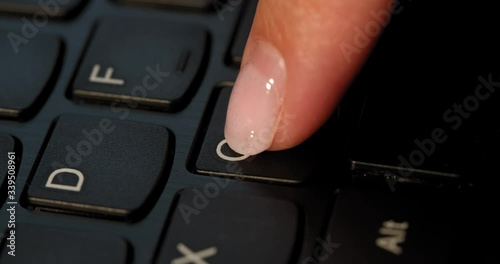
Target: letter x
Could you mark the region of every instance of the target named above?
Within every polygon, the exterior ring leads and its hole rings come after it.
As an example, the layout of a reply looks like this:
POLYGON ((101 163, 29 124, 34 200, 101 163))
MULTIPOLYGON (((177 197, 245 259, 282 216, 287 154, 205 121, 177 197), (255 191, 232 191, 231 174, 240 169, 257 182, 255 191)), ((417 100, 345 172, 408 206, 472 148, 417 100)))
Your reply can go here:
POLYGON ((216 247, 212 247, 199 251, 195 253, 182 243, 177 244, 177 250, 185 256, 172 260, 171 264, 210 264, 203 259, 213 256, 217 254, 217 249, 216 247))

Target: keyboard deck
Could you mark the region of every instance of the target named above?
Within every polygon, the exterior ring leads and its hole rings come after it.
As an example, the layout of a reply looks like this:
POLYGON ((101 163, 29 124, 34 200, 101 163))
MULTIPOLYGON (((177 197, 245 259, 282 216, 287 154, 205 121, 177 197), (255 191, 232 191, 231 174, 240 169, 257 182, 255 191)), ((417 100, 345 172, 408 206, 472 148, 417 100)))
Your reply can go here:
POLYGON ((248 264, 363 263, 487 263, 492 260, 492 246, 485 241, 493 227, 495 165, 500 158, 500 94, 495 92, 500 85, 500 53, 495 35, 495 10, 479 4, 456 5, 457 12, 450 12, 443 2, 430 8, 422 2, 403 1, 348 93, 323 127, 303 144, 292 149, 243 158, 227 147, 223 132, 228 99, 238 71, 257 1, 227 0, 92 0, 0 0, 0 204, 0 263, 91 263, 248 264), (470 19, 458 19, 460 10, 471 14, 470 19))

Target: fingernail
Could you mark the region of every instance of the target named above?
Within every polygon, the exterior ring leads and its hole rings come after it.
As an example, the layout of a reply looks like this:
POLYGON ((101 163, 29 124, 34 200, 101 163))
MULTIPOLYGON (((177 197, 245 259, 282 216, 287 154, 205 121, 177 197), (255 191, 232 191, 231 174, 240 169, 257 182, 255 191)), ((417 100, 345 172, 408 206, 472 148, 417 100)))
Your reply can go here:
POLYGON ((266 42, 258 41, 255 45, 248 61, 242 68, 235 82, 229 102, 224 133, 229 146, 235 151, 241 154, 248 155, 254 155, 264 151, 270 147, 277 129, 279 120, 282 112, 285 91, 286 79, 286 69, 284 60, 280 52, 272 45, 266 42))

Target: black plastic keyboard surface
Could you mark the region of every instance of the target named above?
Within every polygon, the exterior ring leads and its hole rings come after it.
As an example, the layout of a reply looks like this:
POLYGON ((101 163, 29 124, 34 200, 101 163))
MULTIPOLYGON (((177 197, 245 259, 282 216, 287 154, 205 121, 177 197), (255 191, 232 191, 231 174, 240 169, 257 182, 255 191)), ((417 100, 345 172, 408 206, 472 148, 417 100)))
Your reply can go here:
POLYGON ((223 128, 229 95, 239 70, 243 50, 257 4, 256 0, 197 0, 183 1, 121 0, 29 1, 0 0, 0 253, 0 263, 137 263, 204 264, 264 263, 277 264, 338 263, 490 263, 494 246, 485 242, 494 224, 493 183, 500 142, 500 43, 496 38, 496 13, 485 4, 449 5, 427 1, 402 1, 373 52, 334 114, 316 134, 295 149, 242 158, 224 143, 223 128))

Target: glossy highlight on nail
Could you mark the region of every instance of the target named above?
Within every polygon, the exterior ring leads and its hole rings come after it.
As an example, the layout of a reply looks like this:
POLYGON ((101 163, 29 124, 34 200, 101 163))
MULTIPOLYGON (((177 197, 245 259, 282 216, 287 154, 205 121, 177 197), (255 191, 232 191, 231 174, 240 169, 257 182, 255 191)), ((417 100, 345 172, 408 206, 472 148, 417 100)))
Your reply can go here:
POLYGON ((234 151, 244 155, 255 155, 268 149, 271 145, 273 141, 281 114, 285 94, 286 76, 286 70, 285 63, 281 54, 276 48, 265 42, 258 42, 255 47, 248 62, 242 68, 234 86, 229 103, 226 119, 225 134, 228 144, 234 151))

